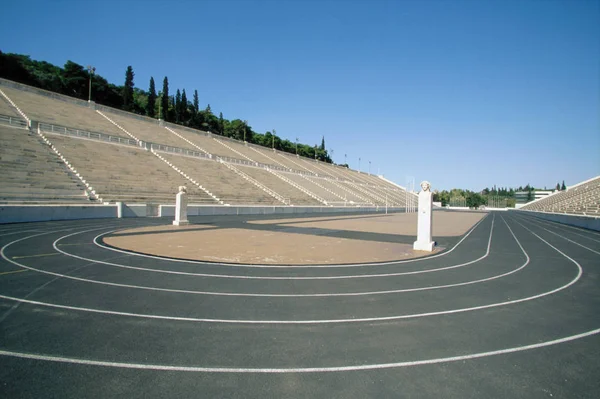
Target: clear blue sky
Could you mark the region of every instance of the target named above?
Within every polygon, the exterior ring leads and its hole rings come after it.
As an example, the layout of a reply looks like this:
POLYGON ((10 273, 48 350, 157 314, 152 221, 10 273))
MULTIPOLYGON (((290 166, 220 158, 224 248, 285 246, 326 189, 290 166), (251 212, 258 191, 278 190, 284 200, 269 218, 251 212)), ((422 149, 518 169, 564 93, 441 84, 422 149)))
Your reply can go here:
POLYGON ((491 185, 551 187, 564 179, 568 186, 600 174, 600 2, 581 0, 559 1, 308 1, 141 1, 10 1, 2 6, 4 16, 0 28, 0 51, 21 53, 62 66, 69 59, 84 65, 91 64, 112 83, 123 84, 126 66, 133 65, 136 86, 146 89, 151 75, 160 87, 163 77, 168 75, 171 91, 185 88, 189 98, 197 88, 202 106, 208 104, 229 119, 247 119, 256 132, 276 129, 278 136, 311 144, 319 143, 323 134, 336 163, 343 163, 345 153, 351 167, 358 168, 358 157, 362 158, 361 169, 380 173, 404 186, 407 176, 431 181, 434 189, 463 188, 478 190, 491 185))

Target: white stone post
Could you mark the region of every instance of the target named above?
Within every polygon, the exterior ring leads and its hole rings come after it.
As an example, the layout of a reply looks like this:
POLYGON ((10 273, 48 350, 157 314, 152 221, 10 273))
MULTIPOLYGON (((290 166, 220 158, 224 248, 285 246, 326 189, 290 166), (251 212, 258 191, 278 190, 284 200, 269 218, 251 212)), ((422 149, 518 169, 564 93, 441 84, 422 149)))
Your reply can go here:
POLYGON ((124 205, 123 207, 123 202, 116 202, 117 210, 117 218, 122 218, 123 216, 123 211, 124 205))
POLYGON ((432 240, 432 194, 430 190, 430 183, 424 180, 421 184, 422 191, 419 193, 418 208, 418 228, 417 241, 415 241, 413 246, 414 250, 427 251, 432 252, 435 244, 432 240))
POLYGON ((187 192, 186 194, 187 189, 184 185, 179 187, 179 192, 176 196, 175 221, 173 221, 173 225, 181 226, 182 225, 187 225, 190 223, 187 219, 187 192))

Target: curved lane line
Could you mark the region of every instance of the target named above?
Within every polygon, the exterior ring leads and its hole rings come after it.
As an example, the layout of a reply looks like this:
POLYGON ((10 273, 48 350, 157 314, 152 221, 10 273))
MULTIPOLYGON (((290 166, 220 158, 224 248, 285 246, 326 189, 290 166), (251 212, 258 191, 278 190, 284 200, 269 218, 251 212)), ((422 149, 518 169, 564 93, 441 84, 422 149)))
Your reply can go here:
MULTIPOLYGON (((438 257, 445 256, 452 252, 489 216, 489 214, 484 217, 471 228, 454 247, 447 251, 434 255, 413 259, 400 260, 383 262, 366 263, 331 265, 327 264, 317 265, 272 265, 231 263, 199 261, 164 257, 152 255, 133 252, 120 249, 101 244, 95 241, 94 244, 101 248, 108 250, 136 256, 163 260, 167 260, 172 262, 211 265, 251 268, 338 268, 361 267, 390 265, 417 262, 425 260, 433 259, 438 257)), ((117 231, 121 231, 125 229, 118 229, 104 233, 107 234, 117 231)))
MULTIPOLYGON (((351 279, 398 276, 428 273, 453 269, 470 265, 476 263, 489 256, 495 219, 494 216, 490 230, 490 234, 486 251, 484 255, 478 258, 468 262, 460 264, 438 268, 406 272, 378 274, 351 275, 331 276, 301 277, 281 277, 259 276, 247 276, 220 274, 199 273, 175 271, 160 269, 154 269, 96 260, 79 256, 65 251, 58 248, 58 242, 65 238, 78 234, 85 233, 86 231, 70 234, 59 238, 52 244, 55 250, 67 256, 83 260, 116 267, 136 270, 160 273, 201 277, 219 278, 257 280, 320 280, 351 279)), ((94 238, 94 242, 103 235, 110 232, 106 232, 99 235, 94 238)), ((161 258, 167 262, 171 260, 163 258, 161 258)))
MULTIPOLYGON (((440 289, 473 284, 493 280, 511 274, 524 268, 529 262, 529 258, 526 254, 527 260, 523 265, 516 269, 506 273, 482 279, 453 284, 393 290, 341 293, 296 294, 270 294, 248 293, 235 293, 206 291, 184 290, 172 289, 107 282, 60 274, 30 267, 19 263, 4 256, 3 249, 13 243, 8 243, 2 250, 2 257, 8 261, 17 264, 21 267, 42 273, 58 276, 69 279, 103 285, 154 291, 201 295, 225 296, 248 297, 282 297, 286 298, 295 297, 299 298, 310 297, 334 297, 357 296, 392 294, 430 290, 440 289)), ((73 256, 79 259, 101 264, 110 264, 109 262, 99 261, 73 256)), ((488 253, 491 245, 492 233, 491 229, 488 245, 488 253)), ((55 245, 60 238, 53 243, 54 248, 62 253, 55 245)), ((63 237, 67 237, 78 233, 73 233, 63 237)))
POLYGON ((600 328, 582 333, 539 343, 503 349, 449 357, 391 363, 370 364, 362 365, 327 367, 283 368, 245 368, 211 367, 181 366, 116 362, 92 360, 45 355, 0 350, 0 355, 26 359, 85 365, 130 369, 191 372, 230 373, 303 373, 336 372, 371 370, 419 366, 468 360, 506 354, 541 348, 585 338, 600 333, 600 328))
POLYGON ((533 226, 540 228, 547 231, 548 232, 563 239, 581 247, 590 251, 596 254, 600 255, 600 252, 597 251, 565 237, 564 236, 550 230, 537 223, 533 222, 530 220, 524 219, 526 223, 528 223, 533 226))
MULTIPOLYGON (((325 324, 366 322, 385 321, 426 317, 453 314, 486 309, 510 305, 529 301, 548 296, 563 290, 574 284, 581 278, 583 271, 582 267, 574 260, 530 230, 526 226, 522 226, 527 230, 575 264, 578 268, 578 272, 576 277, 566 284, 553 290, 524 298, 484 305, 472 307, 417 314, 364 318, 342 319, 318 320, 242 320, 198 318, 154 315, 122 312, 61 305, 35 301, 1 295, 0 298, 42 306, 102 314, 164 320, 194 322, 226 323, 235 324, 325 324)), ((527 259, 529 259, 528 255, 521 245, 519 244, 527 259)))

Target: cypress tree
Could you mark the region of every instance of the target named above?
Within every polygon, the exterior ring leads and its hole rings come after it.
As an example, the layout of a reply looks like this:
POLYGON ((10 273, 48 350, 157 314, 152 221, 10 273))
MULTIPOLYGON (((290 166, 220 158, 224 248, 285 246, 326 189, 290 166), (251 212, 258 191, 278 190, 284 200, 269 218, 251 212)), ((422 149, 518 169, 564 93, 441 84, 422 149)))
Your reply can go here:
POLYGON ((147 102, 146 113, 148 117, 154 118, 155 114, 155 106, 157 95, 156 96, 155 83, 153 77, 150 78, 149 88, 148 103, 147 102))
POLYGON ((123 102, 123 109, 127 111, 132 111, 134 107, 133 106, 134 98, 133 100, 134 87, 134 83, 133 81, 134 77, 134 73, 132 67, 128 66, 126 70, 125 84, 124 85, 122 94, 123 102))
POLYGON ((178 88, 176 93, 175 100, 175 113, 176 123, 180 123, 182 115, 181 114, 181 93, 179 89, 178 88))
POLYGON ((167 79, 166 75, 163 81, 163 87, 161 101, 161 111, 162 115, 161 116, 164 121, 169 121, 168 114, 169 102, 169 98, 168 77, 167 79))
POLYGON ((320 150, 325 151, 325 143, 324 136, 322 136, 322 140, 320 148, 320 150))
POLYGON ((198 94, 197 90, 194 91, 193 100, 193 110, 196 115, 199 111, 199 101, 198 94))
POLYGON ((181 112, 181 117, 180 117, 182 122, 187 122, 189 118, 188 111, 188 102, 186 93, 185 89, 183 89, 181 97, 181 107, 180 114, 181 112))
POLYGON ((556 191, 560 191, 561 188, 560 183, 557 183, 556 187, 556 191))
POLYGON ((562 191, 566 190, 566 186, 564 180, 563 180, 561 188, 561 192, 562 191))
POLYGON ((224 135, 224 120, 222 112, 220 112, 219 117, 219 131, 220 135, 224 135))

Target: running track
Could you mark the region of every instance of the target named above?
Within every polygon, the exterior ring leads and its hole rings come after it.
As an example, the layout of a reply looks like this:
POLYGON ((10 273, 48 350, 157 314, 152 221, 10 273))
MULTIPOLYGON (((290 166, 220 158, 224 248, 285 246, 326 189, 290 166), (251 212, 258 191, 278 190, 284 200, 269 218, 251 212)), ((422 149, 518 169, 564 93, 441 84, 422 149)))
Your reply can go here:
POLYGON ((388 263, 323 266, 287 266, 231 265, 169 260, 122 252, 102 246, 101 237, 116 229, 171 222, 153 219, 74 221, 0 226, 0 397, 241 397, 322 397, 326 398, 399 397, 472 398, 600 397, 600 233, 546 222, 517 212, 490 213, 464 236, 453 240, 444 253, 427 258, 388 263))

